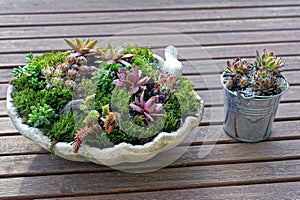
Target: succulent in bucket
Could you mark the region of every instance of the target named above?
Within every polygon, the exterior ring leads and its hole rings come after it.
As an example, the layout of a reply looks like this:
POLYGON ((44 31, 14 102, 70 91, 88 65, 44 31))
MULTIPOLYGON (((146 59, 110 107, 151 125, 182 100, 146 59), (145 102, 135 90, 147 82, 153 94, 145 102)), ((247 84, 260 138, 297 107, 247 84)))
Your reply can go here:
POLYGON ((264 49, 261 56, 260 55, 258 51, 256 51, 257 56, 256 57, 256 61, 252 64, 256 67, 260 69, 264 69, 276 75, 280 73, 280 67, 281 69, 284 65, 284 64, 281 60, 281 58, 277 57, 273 51, 268 52, 266 49, 264 49))
POLYGON ((252 83, 252 89, 255 91, 257 91, 258 95, 266 94, 271 93, 274 88, 273 87, 275 86, 276 78, 271 74, 273 73, 267 72, 269 71, 263 69, 259 69, 258 71, 254 73, 252 83))
POLYGON ((232 62, 228 61, 227 63, 227 67, 225 68, 225 72, 229 74, 232 77, 226 80, 226 86, 228 89, 232 89, 234 87, 238 87, 243 88, 247 87, 249 83, 248 78, 247 76, 252 68, 250 64, 244 59, 239 58, 235 58, 232 62))
POLYGON ((249 73, 249 71, 251 68, 250 64, 244 59, 239 58, 235 58, 232 62, 228 61, 227 64, 227 68, 224 70, 229 73, 235 77, 241 76, 241 75, 249 73))
POLYGON ((256 59, 253 63, 249 63, 247 60, 240 58, 235 58, 232 62, 228 61, 227 63, 227 67, 224 69, 223 82, 227 89, 236 92, 240 93, 247 97, 256 96, 254 95, 263 96, 267 96, 279 94, 282 90, 284 82, 285 82, 283 77, 281 74, 281 69, 284 65, 284 64, 279 57, 277 57, 273 51, 268 51, 264 49, 261 55, 256 50, 256 59))

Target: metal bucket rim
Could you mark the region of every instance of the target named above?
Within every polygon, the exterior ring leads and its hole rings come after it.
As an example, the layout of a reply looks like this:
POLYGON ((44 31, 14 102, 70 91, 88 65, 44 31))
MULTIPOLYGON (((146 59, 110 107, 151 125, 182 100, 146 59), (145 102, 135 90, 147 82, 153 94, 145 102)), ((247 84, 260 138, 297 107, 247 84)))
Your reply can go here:
POLYGON ((246 97, 238 92, 236 91, 232 91, 226 88, 225 84, 223 83, 223 79, 225 72, 224 72, 220 75, 220 79, 223 89, 224 89, 228 92, 235 96, 240 97, 246 100, 250 100, 248 99, 254 100, 261 101, 259 100, 264 100, 273 99, 279 97, 288 91, 289 87, 289 84, 286 77, 285 76, 281 74, 281 77, 284 79, 285 83, 285 89, 283 90, 278 94, 270 96, 261 96, 257 95, 250 97, 246 97))

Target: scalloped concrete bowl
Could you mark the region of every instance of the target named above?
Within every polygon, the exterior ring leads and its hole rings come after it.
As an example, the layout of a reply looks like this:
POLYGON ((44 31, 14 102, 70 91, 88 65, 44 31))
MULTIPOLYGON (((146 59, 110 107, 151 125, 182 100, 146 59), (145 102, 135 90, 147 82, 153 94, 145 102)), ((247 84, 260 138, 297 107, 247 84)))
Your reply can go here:
MULTIPOLYGON (((134 145, 126 143, 121 143, 110 148, 101 149, 82 144, 77 154, 73 152, 73 147, 71 143, 62 142, 58 142, 54 147, 56 155, 72 161, 89 162, 111 166, 127 162, 134 163, 142 162, 152 158, 159 153, 173 148, 182 142, 191 131, 198 126, 203 116, 204 104, 203 100, 198 95, 199 103, 199 112, 194 116, 188 116, 182 125, 177 131, 170 133, 162 132, 155 137, 152 141, 142 145, 134 145)), ((51 141, 48 137, 44 135, 42 131, 36 128, 31 127, 24 123, 24 120, 19 115, 13 104, 13 99, 12 95, 14 91, 14 85, 9 85, 7 92, 7 110, 9 116, 16 129, 23 135, 50 152, 51 141)))

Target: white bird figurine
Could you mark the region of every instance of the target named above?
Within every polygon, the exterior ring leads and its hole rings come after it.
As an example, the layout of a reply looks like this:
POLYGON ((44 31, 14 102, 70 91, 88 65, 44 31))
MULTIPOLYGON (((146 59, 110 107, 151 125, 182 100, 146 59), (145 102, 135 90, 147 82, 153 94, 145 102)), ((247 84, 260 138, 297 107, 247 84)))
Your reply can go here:
POLYGON ((177 60, 178 51, 175 47, 170 45, 171 46, 166 47, 165 52, 165 58, 164 65, 162 70, 163 72, 167 72, 178 77, 178 78, 182 76, 182 74, 183 66, 181 62, 177 60))

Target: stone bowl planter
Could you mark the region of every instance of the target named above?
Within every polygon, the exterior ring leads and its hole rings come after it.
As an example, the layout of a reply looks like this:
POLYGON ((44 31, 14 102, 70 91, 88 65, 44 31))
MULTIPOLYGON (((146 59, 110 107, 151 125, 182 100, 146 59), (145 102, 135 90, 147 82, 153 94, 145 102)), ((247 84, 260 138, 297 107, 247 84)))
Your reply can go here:
MULTIPOLYGON (((198 126, 203 116, 204 104, 203 100, 198 96, 199 107, 198 112, 194 115, 186 118, 178 130, 171 133, 163 132, 159 133, 152 141, 142 145, 134 145, 124 142, 109 148, 102 149, 88 146, 89 145, 82 145, 77 153, 74 153, 72 143, 60 142, 57 143, 52 147, 50 138, 44 135, 40 129, 28 126, 20 116, 13 104, 14 100, 13 97, 14 89, 14 85, 9 85, 7 92, 7 109, 9 117, 16 128, 22 135, 49 151, 54 150, 56 155, 71 161, 87 162, 91 162, 102 165, 112 166, 127 162, 130 163, 136 163, 145 161, 151 159, 159 153, 173 148, 182 142, 192 130, 198 126)), ((155 56, 161 63, 163 59, 157 56, 155 56)))

